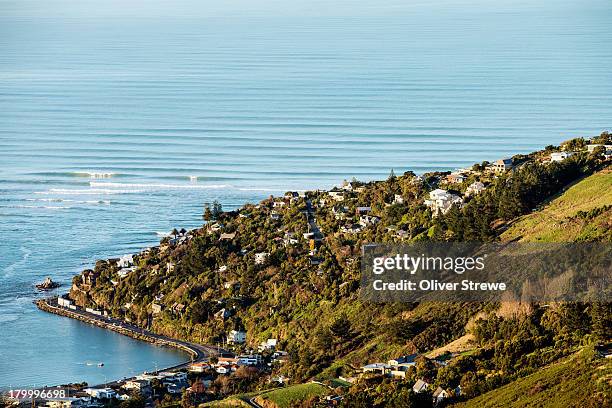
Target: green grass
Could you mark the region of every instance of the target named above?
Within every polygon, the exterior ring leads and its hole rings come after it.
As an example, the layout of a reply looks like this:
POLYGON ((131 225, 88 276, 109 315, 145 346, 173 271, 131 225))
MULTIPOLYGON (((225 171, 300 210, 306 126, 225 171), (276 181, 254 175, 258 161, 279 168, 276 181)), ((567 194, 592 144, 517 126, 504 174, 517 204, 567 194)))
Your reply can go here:
POLYGON ((453 408, 541 408, 590 408, 610 406, 611 402, 612 388, 610 382, 612 378, 612 361, 608 359, 596 358, 592 356, 592 351, 584 350, 574 355, 537 372, 463 403, 455 404, 453 408))
POLYGON ((518 240, 522 241, 565 242, 588 240, 610 240, 609 222, 612 210, 608 210, 590 219, 575 217, 580 211, 587 212, 597 209, 601 209, 608 205, 612 204, 612 170, 606 169, 590 176, 578 182, 552 200, 541 210, 519 218, 501 236, 502 241, 518 240))
POLYGON ((331 392, 328 388, 322 385, 314 383, 309 383, 305 384, 300 384, 264 393, 257 397, 256 401, 265 407, 274 406, 280 408, 289 408, 295 405, 296 402, 303 401, 315 396, 324 395, 331 392))

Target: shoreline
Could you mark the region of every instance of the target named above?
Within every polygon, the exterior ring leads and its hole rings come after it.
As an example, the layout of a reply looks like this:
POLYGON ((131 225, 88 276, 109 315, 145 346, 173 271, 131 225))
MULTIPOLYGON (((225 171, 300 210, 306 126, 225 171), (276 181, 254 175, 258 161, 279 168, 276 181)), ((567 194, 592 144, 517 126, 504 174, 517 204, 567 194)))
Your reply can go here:
MULTIPOLYGON (((81 309, 73 310, 57 305, 57 297, 49 297, 51 298, 39 299, 34 302, 37 308, 45 312, 73 319, 121 334, 136 340, 143 341, 155 345, 165 347, 171 347, 185 352, 190 356, 190 360, 170 367, 159 368, 157 371, 164 371, 175 370, 185 368, 193 363, 206 361, 212 356, 217 355, 223 351, 216 347, 196 344, 180 340, 157 334, 130 324, 120 320, 109 317, 95 315, 81 309)), ((112 381, 102 384, 95 385, 89 384, 87 386, 92 387, 116 385, 121 382, 135 377, 125 377, 125 378, 112 381)))

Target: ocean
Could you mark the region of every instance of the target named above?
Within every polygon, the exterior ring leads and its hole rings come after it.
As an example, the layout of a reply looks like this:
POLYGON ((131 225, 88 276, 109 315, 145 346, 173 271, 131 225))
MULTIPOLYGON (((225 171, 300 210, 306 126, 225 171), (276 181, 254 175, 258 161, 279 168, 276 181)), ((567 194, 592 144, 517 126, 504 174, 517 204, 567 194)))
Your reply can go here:
POLYGON ((448 170, 517 153, 530 151, 574 137, 595 135, 612 126, 612 3, 605 1, 551 1, 488 5, 480 1, 447 1, 440 5, 384 1, 368 8, 361 6, 330 9, 303 6, 291 14, 285 2, 261 11, 252 4, 243 12, 225 12, 219 4, 209 16, 202 1, 174 12, 165 8, 142 14, 132 7, 120 12, 110 6, 72 7, 67 1, 0 1, 0 332, 0 388, 36 386, 81 381, 95 384, 187 360, 183 353, 146 344, 84 324, 38 311, 31 302, 41 296, 32 286, 49 276, 63 284, 59 292, 67 291, 73 276, 99 259, 130 253, 155 244, 172 229, 200 227, 203 203, 219 200, 226 210, 292 189, 327 188, 353 177, 363 180, 386 178, 389 172, 448 170))

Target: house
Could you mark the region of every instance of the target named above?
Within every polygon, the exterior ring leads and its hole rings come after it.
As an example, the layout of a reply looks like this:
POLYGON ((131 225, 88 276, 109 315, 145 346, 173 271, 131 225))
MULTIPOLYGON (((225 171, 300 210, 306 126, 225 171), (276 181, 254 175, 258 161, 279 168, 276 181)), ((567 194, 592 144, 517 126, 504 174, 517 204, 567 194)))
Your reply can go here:
POLYGON ((550 161, 553 162, 560 162, 574 155, 574 152, 553 152, 550 157, 550 161))
POLYGON ((219 374, 229 374, 231 370, 229 366, 222 365, 220 366, 215 367, 215 371, 219 374))
POLYGON ((277 344, 277 339, 267 339, 267 341, 261 343, 259 347, 258 346, 259 351, 269 350, 273 350, 276 348, 277 344))
POLYGON ((84 392, 88 395, 94 398, 101 399, 110 399, 116 397, 117 393, 116 391, 110 388, 106 387, 107 388, 88 388, 84 389, 84 392))
POLYGON ((246 342, 246 333, 245 331, 237 330, 231 330, 227 338, 227 342, 230 344, 242 344, 246 342))
POLYGON ((81 276, 83 285, 93 286, 99 276, 99 274, 90 269, 88 269, 84 271, 83 272, 81 276))
POLYGON ((124 255, 120 258, 119 259, 116 264, 118 268, 126 268, 130 267, 134 264, 133 255, 131 254, 126 254, 128 255, 124 255))
POLYGON ((61 296, 58 296, 57 301, 58 305, 64 307, 69 307, 72 303, 72 301, 61 296))
POLYGON ((358 233, 362 231, 362 229, 361 225, 357 224, 348 224, 341 227, 341 232, 344 233, 358 233))
POLYGON ((446 179, 448 183, 459 184, 464 182, 467 178, 464 174, 456 172, 453 172, 446 177, 446 179))
POLYGON ((378 223, 381 219, 375 216, 366 215, 362 215, 359 220, 359 224, 363 227, 366 227, 370 225, 374 225, 378 223))
POLYGON ((333 189, 329 191, 328 194, 333 200, 340 202, 344 200, 344 192, 337 189, 333 189))
POLYGON ((421 379, 420 379, 416 381, 412 388, 413 392, 417 393, 426 392, 430 384, 421 379))
POLYGON ((404 198, 399 194, 395 194, 394 197, 393 204, 403 204, 404 202, 404 198))
POLYGON ((450 396, 450 394, 445 390, 439 386, 438 386, 434 392, 433 395, 433 402, 434 406, 437 405, 450 396))
POLYGON ((357 206, 355 212, 356 216, 366 215, 370 213, 372 211, 371 207, 367 206, 357 206))
POLYGON ((415 353, 416 354, 406 355, 402 356, 388 361, 387 364, 392 367, 399 367, 403 366, 406 367, 415 366, 416 364, 416 359, 419 355, 415 353))
POLYGON ((495 161, 490 167, 489 165, 490 170, 496 173, 502 173, 512 169, 513 167, 513 162, 511 158, 505 158, 495 161))
POLYGON ((289 361, 289 356, 287 352, 285 351, 278 350, 273 353, 273 354, 271 358, 271 362, 274 363, 281 363, 281 364, 286 362, 289 361))
POLYGON ((50 399, 46 401, 46 405, 42 406, 45 408, 69 408, 88 407, 92 405, 90 398, 84 398, 69 397, 65 398, 58 398, 50 399))
POLYGON ((277 221, 281 219, 281 214, 275 211, 272 211, 270 215, 270 218, 275 221, 277 221))
POLYGON ((236 237, 236 233, 222 233, 219 240, 222 241, 226 240, 228 241, 232 241, 236 237))
POLYGON ((218 365, 233 365, 237 364, 238 360, 236 357, 230 356, 222 356, 218 357, 218 365))
POLYGON ((171 262, 167 262, 166 267, 167 273, 169 274, 173 272, 175 268, 175 264, 171 262))
POLYGON ((362 371, 365 373, 369 373, 386 374, 391 370, 391 368, 388 364, 380 363, 371 363, 373 364, 369 364, 362 367, 362 371))
POLYGON ((177 314, 181 314, 183 313, 185 309, 185 305, 181 303, 176 303, 175 301, 171 307, 172 311, 177 314))
POLYGON ((591 144, 587 145, 587 151, 590 153, 592 153, 595 149, 599 147, 603 147, 605 151, 605 154, 608 155, 612 152, 612 145, 594 144, 591 144))
POLYGON ((136 379, 132 380, 129 380, 121 387, 127 390, 135 391, 143 395, 150 395, 152 391, 151 384, 150 380, 144 379, 136 379))
POLYGON ((283 239, 285 246, 290 245, 294 245, 298 243, 299 242, 298 239, 295 238, 296 234, 292 232, 286 232, 283 239))
POLYGON ((237 357, 237 365, 242 366, 254 366, 261 365, 263 361, 263 359, 261 355, 257 354, 253 354, 251 355, 242 355, 237 357))
POLYGON ((255 253, 255 264, 257 265, 265 263, 270 253, 266 252, 255 253))
POLYGON ((217 223, 213 223, 215 224, 210 225, 209 229, 214 232, 216 232, 222 229, 223 228, 223 224, 217 223))
POLYGON ((437 189, 430 192, 430 198, 423 203, 430 208, 434 216, 436 216, 440 213, 445 214, 454 205, 461 205, 463 202, 462 198, 454 194, 452 194, 442 189, 437 189))
POLYGON ((284 201, 274 201, 273 204, 273 208, 281 208, 285 206, 286 204, 286 202, 284 201))
POLYGON ((161 313, 163 309, 163 305, 155 303, 152 303, 151 307, 152 309, 152 314, 157 314, 161 313))
POLYGON ((483 183, 479 181, 476 181, 469 185, 467 189, 466 190, 466 196, 476 195, 481 193, 481 192, 485 190, 485 187, 483 183))
POLYGON ((224 286, 225 289, 239 289, 241 286, 240 282, 236 281, 228 281, 230 282, 225 282, 223 286, 224 286))

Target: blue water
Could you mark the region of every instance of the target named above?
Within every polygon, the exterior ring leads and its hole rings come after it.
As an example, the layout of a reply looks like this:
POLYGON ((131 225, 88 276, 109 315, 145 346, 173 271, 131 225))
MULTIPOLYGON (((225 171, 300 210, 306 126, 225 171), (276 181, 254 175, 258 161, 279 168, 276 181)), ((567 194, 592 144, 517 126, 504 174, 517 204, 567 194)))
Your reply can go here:
POLYGON ((32 285, 49 275, 69 286, 71 277, 100 258, 129 253, 152 244, 173 228, 200 226, 203 202, 219 199, 227 210, 285 190, 331 186, 345 178, 373 179, 386 177, 390 171, 450 169, 519 152, 526 152, 576 136, 597 134, 612 125, 612 4, 608 1, 493 2, 460 0, 415 3, 397 1, 367 2, 265 2, 263 9, 250 2, 167 3, 163 8, 150 1, 144 10, 128 2, 0 1, 0 322, 0 387, 37 385, 75 381, 101 382, 184 360, 185 356, 35 310, 31 301, 37 297, 32 285), (86 364, 104 360, 103 369, 86 364))

